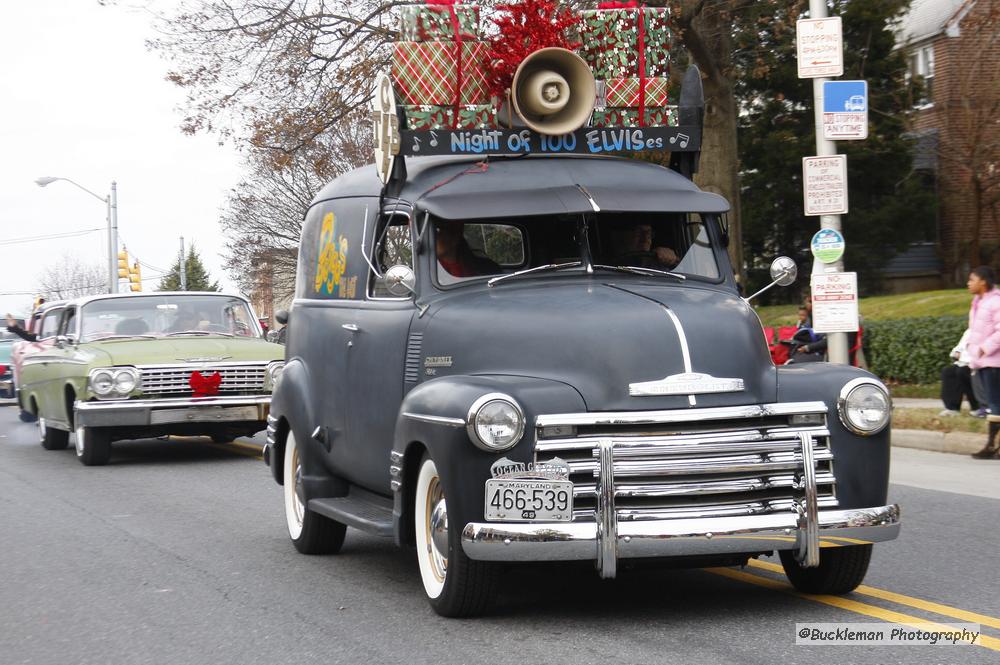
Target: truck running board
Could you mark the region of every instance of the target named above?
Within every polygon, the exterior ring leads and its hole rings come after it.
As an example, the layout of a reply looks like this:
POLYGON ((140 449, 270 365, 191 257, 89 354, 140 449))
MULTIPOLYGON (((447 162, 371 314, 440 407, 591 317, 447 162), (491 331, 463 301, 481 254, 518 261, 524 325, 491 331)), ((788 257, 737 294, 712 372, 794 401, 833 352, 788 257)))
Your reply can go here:
POLYGON ((393 536, 392 500, 367 493, 353 492, 350 496, 312 499, 308 501, 308 509, 351 527, 376 535, 389 537, 393 536))

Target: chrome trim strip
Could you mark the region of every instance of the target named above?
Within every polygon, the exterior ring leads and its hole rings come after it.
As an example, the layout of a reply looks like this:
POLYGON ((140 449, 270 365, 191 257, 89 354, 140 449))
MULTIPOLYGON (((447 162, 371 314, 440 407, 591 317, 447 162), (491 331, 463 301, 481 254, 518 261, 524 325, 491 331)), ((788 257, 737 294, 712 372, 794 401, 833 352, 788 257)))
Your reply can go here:
POLYGON ((79 401, 75 403, 75 410, 82 412, 101 412, 186 407, 223 406, 270 405, 271 395, 261 395, 259 396, 229 396, 194 398, 187 398, 141 399, 93 402, 85 402, 79 401))
POLYGON ((213 368, 220 367, 243 367, 248 366, 259 367, 266 367, 270 364, 276 362, 284 362, 280 359, 274 359, 263 361, 224 361, 220 362, 208 361, 187 362, 175 363, 134 365, 135 368, 140 370, 151 369, 155 370, 160 369, 183 369, 193 367, 209 366, 213 368))
MULTIPOLYGON (((799 451, 769 454, 731 455, 720 457, 661 459, 619 460, 614 462, 614 472, 618 478, 635 477, 654 475, 671 476, 697 474, 726 473, 749 473, 782 470, 797 470, 803 461, 801 453, 799 451)), ((596 476, 600 468, 599 462, 592 460, 572 460, 568 462, 571 474, 590 472, 596 476)), ((834 459, 831 450, 814 451, 814 461, 830 461, 834 459)))
MULTIPOLYGON (((617 558, 746 553, 796 549, 797 516, 791 512, 775 514, 734 517, 623 522, 618 524, 617 558)), ((462 532, 462 548, 471 559, 498 561, 548 561, 595 560, 598 555, 597 523, 589 522, 567 523, 467 523, 462 532)), ((901 526, 899 506, 895 504, 861 509, 820 511, 818 517, 819 541, 824 546, 839 546, 887 541, 897 537, 901 526)))
POLYGON ((454 427, 466 427, 466 422, 462 419, 408 412, 404 412, 403 416, 417 421, 443 425, 454 427))
MULTIPOLYGON (((690 353, 686 335, 679 319, 673 311, 668 307, 662 305, 667 314, 672 321, 679 338, 684 366, 684 371, 689 374, 693 372, 690 356, 690 353)), ((695 395, 689 393, 688 398, 690 406, 696 406, 696 400, 695 395)))
POLYGON ((598 449, 600 469, 597 489, 598 501, 595 517, 597 525, 597 565, 600 577, 604 579, 616 578, 617 560, 617 513, 615 507, 614 444, 609 438, 600 441, 598 449))
POLYGON ((729 407, 721 407, 697 409, 682 409, 651 411, 597 412, 557 414, 546 414, 537 416, 535 422, 537 428, 555 426, 622 425, 695 422, 707 420, 733 419, 791 415, 810 413, 827 413, 828 410, 824 402, 809 402, 775 403, 729 407))
POLYGON ((390 452, 390 462, 394 464, 401 465, 404 458, 403 453, 394 450, 390 452))
POLYGON ((800 525, 798 533, 799 546, 798 559, 803 567, 810 568, 819 566, 818 506, 817 485, 812 437, 804 433, 800 437, 803 472, 802 476, 805 496, 803 500, 803 509, 800 515, 800 525))

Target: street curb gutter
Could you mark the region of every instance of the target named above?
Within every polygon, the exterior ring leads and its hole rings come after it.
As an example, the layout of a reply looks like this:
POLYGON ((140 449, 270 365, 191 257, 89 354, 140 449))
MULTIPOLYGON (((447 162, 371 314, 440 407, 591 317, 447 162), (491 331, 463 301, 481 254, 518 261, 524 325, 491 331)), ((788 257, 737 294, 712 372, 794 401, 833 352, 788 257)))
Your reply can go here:
POLYGON ((957 454, 971 454, 981 449, 986 442, 986 435, 963 432, 951 432, 947 433, 934 431, 920 430, 893 429, 891 439, 893 446, 918 449, 957 454))

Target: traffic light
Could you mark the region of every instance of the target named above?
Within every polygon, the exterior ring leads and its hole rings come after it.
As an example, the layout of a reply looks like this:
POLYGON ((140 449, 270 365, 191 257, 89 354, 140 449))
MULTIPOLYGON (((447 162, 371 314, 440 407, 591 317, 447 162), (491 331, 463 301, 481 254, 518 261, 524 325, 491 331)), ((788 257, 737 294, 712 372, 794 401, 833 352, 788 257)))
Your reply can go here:
POLYGON ((128 278, 130 285, 130 290, 134 292, 138 292, 142 290, 140 265, 137 260, 128 272, 128 278))
POLYGON ((127 251, 123 250, 118 252, 118 274, 119 278, 127 278, 129 275, 129 268, 127 251))

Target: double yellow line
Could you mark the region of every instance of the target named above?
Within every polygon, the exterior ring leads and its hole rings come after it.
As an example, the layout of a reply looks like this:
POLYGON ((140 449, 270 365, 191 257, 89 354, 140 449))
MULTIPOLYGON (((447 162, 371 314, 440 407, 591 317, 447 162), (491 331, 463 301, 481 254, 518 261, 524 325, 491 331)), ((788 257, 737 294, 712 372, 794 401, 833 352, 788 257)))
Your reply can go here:
MULTIPOLYGON (((771 577, 728 568, 709 568, 705 571, 735 580, 783 592, 804 599, 835 607, 888 622, 901 624, 926 630, 951 630, 947 626, 912 615, 883 608, 878 606, 839 596, 806 594, 797 591, 789 584, 771 577)), ((853 593, 886 601, 969 623, 977 623, 984 627, 1000 629, 1000 618, 993 617, 861 584, 853 593)), ((771 562, 751 560, 748 565, 753 569, 784 574, 782 566, 771 562)), ((981 635, 974 644, 1000 653, 1000 639, 981 635)))

